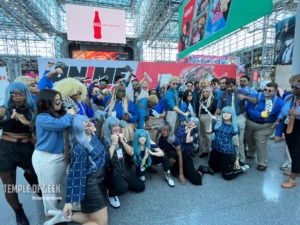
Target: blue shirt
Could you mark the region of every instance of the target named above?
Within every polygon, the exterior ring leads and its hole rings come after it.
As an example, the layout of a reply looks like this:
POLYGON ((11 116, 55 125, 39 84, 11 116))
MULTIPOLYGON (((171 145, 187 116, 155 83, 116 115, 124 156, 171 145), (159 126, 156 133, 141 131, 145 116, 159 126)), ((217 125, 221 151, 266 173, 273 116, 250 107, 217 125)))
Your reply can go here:
POLYGON ((50 72, 50 70, 45 70, 45 71, 41 79, 39 80, 38 85, 39 90, 42 90, 47 88, 51 89, 53 88, 53 84, 52 79, 47 78, 46 75, 46 74, 50 72))
POLYGON ((167 153, 172 151, 176 151, 176 149, 175 148, 179 146, 181 144, 179 139, 176 136, 175 139, 173 143, 169 143, 166 138, 165 138, 161 136, 159 139, 159 145, 162 150, 163 150, 167 153))
MULTIPOLYGON (((235 154, 235 148, 232 142, 232 139, 234 135, 237 135, 234 132, 233 126, 230 124, 223 123, 217 130, 213 130, 213 131, 215 134, 215 140, 212 141, 212 149, 222 153, 229 154, 235 154)), ((215 123, 214 122, 213 127, 215 127, 215 123)))
MULTIPOLYGON (((245 109, 245 100, 240 100, 239 100, 238 96, 239 92, 236 88, 234 91, 234 97, 235 109, 236 115, 240 115, 240 114, 244 113, 245 109), (241 109, 240 104, 243 101, 244 101, 244 105, 241 109)), ((223 99, 224 91, 223 93, 218 100, 217 107, 217 109, 223 110, 221 109, 225 107, 226 106, 231 106, 232 96, 232 94, 227 91, 226 92, 226 105, 223 105, 223 99)), ((245 95, 246 96, 253 97, 253 96, 244 90, 240 90, 241 94, 245 95)))
POLYGON ((253 95, 258 93, 254 90, 254 89, 247 86, 243 88, 242 86, 238 86, 238 89, 244 91, 248 92, 248 93, 253 95))
POLYGON ((178 95, 178 91, 173 89, 174 88, 169 88, 169 90, 165 93, 164 98, 167 110, 174 110, 172 109, 176 106, 178 107, 179 98, 178 95))
POLYGON ((88 107, 84 102, 73 101, 76 103, 80 110, 78 113, 78 114, 87 116, 88 118, 92 118, 94 117, 94 113, 92 107, 88 107))
POLYGON ((190 134, 190 135, 193 139, 193 142, 189 143, 186 142, 186 138, 187 134, 185 132, 185 125, 180 125, 177 130, 176 135, 176 137, 180 140, 181 144, 181 148, 182 152, 186 152, 190 155, 191 155, 193 148, 193 144, 197 142, 196 131, 196 129, 193 129, 190 134))
POLYGON ((71 125, 72 115, 68 114, 67 114, 60 118, 55 118, 50 115, 46 113, 42 113, 37 116, 36 121, 36 138, 37 140, 35 148, 36 150, 43 151, 54 154, 62 154, 64 150, 63 135, 63 130, 64 130, 71 125))
MULTIPOLYGON (((189 108, 188 107, 187 103, 183 101, 180 106, 180 110, 185 113, 187 112, 192 113, 193 113, 195 112, 191 112, 189 108)), ((186 117, 181 114, 179 116, 179 121, 185 121, 186 119, 186 117)), ((192 114, 190 115, 193 116, 192 114)), ((190 104, 191 106, 191 103, 190 104)))
POLYGON ((246 113, 247 111, 247 117, 251 120, 255 122, 262 123, 274 123, 276 120, 279 114, 283 104, 283 102, 281 98, 275 95, 271 98, 273 105, 272 111, 269 114, 268 118, 262 118, 261 116, 261 112, 266 110, 265 109, 266 101, 265 96, 263 92, 256 94, 257 104, 255 105, 249 102, 247 106, 246 113), (276 98, 276 102, 275 100, 276 98), (275 105, 274 103, 275 101, 275 105))
MULTIPOLYGON (((136 105, 130 100, 128 100, 128 113, 130 113, 130 117, 128 121, 126 122, 135 123, 139 118, 139 114, 136 108, 136 105)), ((113 111, 116 111, 116 117, 120 120, 122 120, 123 115, 124 115, 122 103, 120 100, 116 100, 115 105, 113 111)), ((113 96, 106 96, 102 102, 101 100, 101 106, 107 107, 109 104, 109 102, 112 97, 113 96)), ((107 109, 106 111, 108 111, 107 109)))
POLYGON ((82 201, 85 199, 86 183, 87 175, 92 173, 104 167, 105 163, 106 155, 106 150, 102 143, 97 139, 95 135, 92 135, 92 138, 89 144, 94 148, 89 152, 77 143, 71 151, 71 159, 68 177, 67 180, 67 188, 66 203, 70 203, 82 201))
POLYGON ((150 109, 147 102, 147 98, 142 98, 144 99, 139 100, 136 105, 138 113, 139 113, 138 128, 139 129, 143 129, 143 128, 145 124, 145 119, 146 121, 148 114, 149 116, 149 109, 150 109))
MULTIPOLYGON (((158 113, 160 114, 164 112, 165 110, 166 112, 166 107, 164 99, 159 99, 159 100, 158 104, 152 109, 154 110, 158 113)), ((149 113, 149 115, 151 116, 155 116, 153 114, 153 112, 150 108, 149 113)))
MULTIPOLYGON (((283 106, 280 113, 278 117, 279 118, 283 120, 284 119, 288 116, 288 111, 293 108, 292 103, 296 102, 293 100, 295 100, 295 96, 291 95, 289 95, 285 97, 284 101, 283 106)), ((298 116, 294 117, 298 120, 300 120, 300 116, 298 116)), ((300 105, 297 109, 297 112, 300 112, 300 105)))

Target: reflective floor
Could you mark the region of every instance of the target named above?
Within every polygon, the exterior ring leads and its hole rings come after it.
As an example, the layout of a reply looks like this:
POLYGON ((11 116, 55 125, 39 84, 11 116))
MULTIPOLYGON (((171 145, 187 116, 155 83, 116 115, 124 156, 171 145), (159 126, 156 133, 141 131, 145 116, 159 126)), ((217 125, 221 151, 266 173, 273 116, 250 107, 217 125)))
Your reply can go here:
MULTIPOLYGON (((176 179, 174 188, 169 187, 166 182, 160 174, 155 174, 151 176, 147 174, 145 183, 147 189, 142 193, 138 194, 130 192, 119 198, 122 206, 118 209, 114 209, 109 206, 109 225, 131 225, 135 224, 139 225, 158 224, 164 225, 183 224, 188 225, 203 224, 207 225, 232 224, 245 224, 300 225, 300 177, 299 180, 299 186, 289 190, 283 189, 279 185, 287 179, 279 168, 283 161, 284 143, 275 144, 273 140, 269 140, 268 167, 266 171, 262 172, 256 170, 256 159, 248 159, 247 161, 252 167, 250 170, 231 181, 224 181, 219 173, 213 176, 207 175, 204 176, 202 186, 195 186, 188 183, 182 187, 176 179)), ((21 194, 20 198, 31 225, 43 224, 43 207, 41 201, 32 201, 32 194, 21 194)), ((3 191, 0 191, 0 201, 1 205, 0 214, 0 225, 15 225, 14 213, 9 207, 4 197, 3 191)), ((207 159, 201 159, 194 157, 197 168, 200 163, 207 165, 207 159)), ((26 183, 20 170, 18 173, 18 183, 26 183)), ((161 170, 162 168, 156 167, 161 170)))

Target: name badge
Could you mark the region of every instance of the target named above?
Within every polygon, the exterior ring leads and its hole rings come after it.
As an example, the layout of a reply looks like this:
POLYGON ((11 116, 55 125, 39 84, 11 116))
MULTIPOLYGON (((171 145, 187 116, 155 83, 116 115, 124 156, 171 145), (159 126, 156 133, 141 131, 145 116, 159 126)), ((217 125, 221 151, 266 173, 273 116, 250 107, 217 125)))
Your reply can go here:
POLYGON ((117 152, 117 156, 118 160, 124 159, 123 158, 123 153, 122 149, 118 149, 117 152))
POLYGON ((111 116, 116 118, 116 111, 112 111, 111 116))
POLYGON ((284 122, 286 124, 290 123, 289 122, 289 116, 287 116, 284 122))

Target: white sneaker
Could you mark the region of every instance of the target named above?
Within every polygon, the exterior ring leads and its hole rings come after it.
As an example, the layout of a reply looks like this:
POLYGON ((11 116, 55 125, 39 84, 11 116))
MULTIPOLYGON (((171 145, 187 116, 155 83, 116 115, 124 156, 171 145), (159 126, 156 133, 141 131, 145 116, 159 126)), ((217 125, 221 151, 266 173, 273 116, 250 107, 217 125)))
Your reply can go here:
POLYGON ((144 183, 145 181, 145 176, 144 175, 140 177, 139 176, 140 180, 142 180, 144 183))
POLYGON ((64 217, 63 212, 64 211, 58 210, 49 210, 48 213, 49 215, 53 215, 55 213, 57 214, 52 218, 44 223, 44 225, 53 225, 64 222, 71 222, 71 216, 73 215, 71 215, 67 218, 64 217))
POLYGON ((120 202, 117 196, 113 196, 115 197, 109 197, 109 201, 111 206, 114 208, 119 208, 120 206, 120 202))
POLYGON ((281 171, 282 170, 285 170, 289 168, 291 168, 291 163, 290 162, 286 162, 284 163, 280 166, 281 171))
POLYGON ((250 169, 250 166, 246 164, 242 166, 239 167, 244 171, 242 172, 245 172, 250 169))
POLYGON ((175 184, 171 177, 170 172, 169 170, 166 174, 165 179, 167 182, 169 186, 174 187, 175 185, 175 184))

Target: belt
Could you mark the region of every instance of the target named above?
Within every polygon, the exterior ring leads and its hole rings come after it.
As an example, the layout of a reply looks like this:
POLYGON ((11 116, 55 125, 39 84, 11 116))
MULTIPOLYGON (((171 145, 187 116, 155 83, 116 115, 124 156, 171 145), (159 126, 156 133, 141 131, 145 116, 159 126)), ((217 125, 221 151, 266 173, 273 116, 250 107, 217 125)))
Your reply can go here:
POLYGON ((260 124, 265 124, 267 122, 261 122, 255 121, 249 118, 252 122, 260 124))
POLYGON ((1 136, 1 140, 10 141, 8 142, 13 142, 18 143, 16 142, 22 143, 26 143, 31 142, 31 137, 27 138, 16 138, 10 137, 3 135, 1 136))

